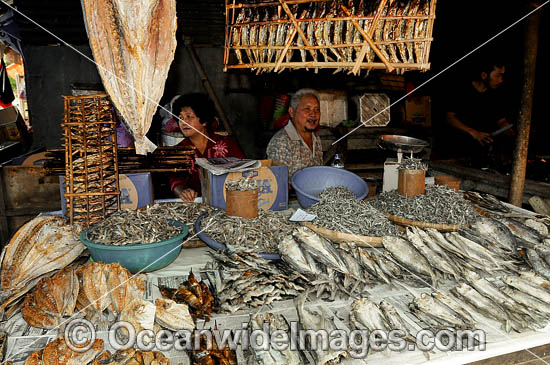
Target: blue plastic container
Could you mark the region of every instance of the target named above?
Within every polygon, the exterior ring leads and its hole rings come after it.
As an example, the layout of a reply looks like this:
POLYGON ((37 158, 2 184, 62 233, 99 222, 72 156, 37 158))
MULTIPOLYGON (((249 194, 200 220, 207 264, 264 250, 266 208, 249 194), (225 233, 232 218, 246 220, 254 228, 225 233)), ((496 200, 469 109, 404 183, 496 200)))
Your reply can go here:
POLYGON ((148 244, 137 244, 120 246, 99 244, 88 240, 87 233, 94 227, 92 226, 81 233, 80 238, 81 242, 87 247, 94 261, 108 264, 118 262, 122 266, 134 274, 139 272, 144 273, 158 270, 165 267, 174 261, 180 253, 183 240, 188 235, 188 225, 177 221, 168 221, 173 225, 182 228, 182 232, 176 236, 167 240, 148 244))
POLYGON ((363 200, 368 194, 368 186, 362 178, 352 172, 342 169, 326 166, 314 166, 299 170, 292 176, 291 183, 296 192, 299 204, 303 208, 308 208, 313 204, 320 201, 319 196, 326 188, 331 187, 343 186, 348 188, 356 194, 358 200, 363 200))

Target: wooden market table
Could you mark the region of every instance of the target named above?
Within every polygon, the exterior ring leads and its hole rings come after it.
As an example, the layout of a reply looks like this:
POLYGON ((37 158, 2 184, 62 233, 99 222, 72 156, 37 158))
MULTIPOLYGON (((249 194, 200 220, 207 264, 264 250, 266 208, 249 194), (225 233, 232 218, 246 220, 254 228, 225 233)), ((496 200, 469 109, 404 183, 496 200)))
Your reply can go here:
MULTIPOLYGON (((461 179, 461 189, 466 191, 470 189, 492 194, 500 198, 508 199, 510 181, 511 177, 508 175, 500 174, 490 171, 484 171, 478 168, 467 167, 460 165, 458 161, 454 160, 438 160, 429 162, 430 171, 435 175, 450 175, 461 179)), ((524 187, 523 203, 528 203, 528 199, 535 195, 545 199, 550 199, 550 184, 526 179, 524 187)))

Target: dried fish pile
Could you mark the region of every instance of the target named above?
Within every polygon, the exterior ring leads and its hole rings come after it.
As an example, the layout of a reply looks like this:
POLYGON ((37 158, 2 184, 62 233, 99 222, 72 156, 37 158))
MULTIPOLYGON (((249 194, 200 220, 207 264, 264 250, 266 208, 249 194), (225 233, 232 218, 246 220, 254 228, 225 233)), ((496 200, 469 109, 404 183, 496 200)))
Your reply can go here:
MULTIPOLYGON (((306 308, 304 304, 305 304, 307 297, 307 292, 295 299, 295 304, 299 319, 302 326, 306 331, 315 331, 315 333, 322 333, 318 331, 326 331, 326 333, 333 333, 337 328, 334 322, 334 318, 328 316, 322 309, 312 308, 306 308)), ((324 346, 311 346, 311 342, 310 346, 315 357, 315 364, 338 364, 342 360, 348 357, 348 352, 340 348, 336 349, 330 348, 324 348, 324 346)), ((305 361, 301 361, 297 363, 305 363, 305 361)))
POLYGON ((466 272, 465 281, 450 290, 453 295, 448 295, 441 292, 425 293, 410 304, 410 308, 417 317, 434 328, 439 329, 452 327, 463 329, 479 328, 479 321, 475 318, 484 317, 501 323, 506 332, 513 330, 517 332, 522 332, 529 329, 538 330, 545 327, 550 321, 550 306, 548 302, 550 298, 550 281, 532 271, 523 271, 518 275, 514 274, 504 275, 498 280, 489 280, 473 272, 466 272))
POLYGON ((385 249, 402 269, 427 284, 426 279, 430 281, 432 286, 438 286, 442 277, 458 281, 470 271, 491 274, 498 272, 514 272, 518 270, 516 264, 521 263, 517 258, 515 241, 510 241, 510 232, 503 231, 498 233, 498 236, 492 236, 486 231, 479 232, 480 226, 474 225, 476 230, 464 229, 459 232, 454 232, 443 234, 434 229, 421 230, 415 227, 407 228, 406 237, 387 236, 383 237, 382 243, 385 249))
POLYGON ((146 210, 122 210, 110 216, 92 227, 88 232, 88 239, 98 244, 113 245, 148 244, 170 239, 181 233, 182 229, 169 223, 169 218, 163 215, 159 215, 157 210, 144 209, 146 210))
POLYGON ((191 237, 195 235, 194 224, 200 216, 206 213, 211 213, 217 210, 215 207, 205 204, 185 202, 179 202, 175 203, 159 203, 147 208, 149 210, 149 214, 174 220, 179 222, 186 223, 189 229, 189 236, 191 237))
POLYGON ((241 249, 252 249, 267 253, 277 253, 277 244, 286 236, 291 233, 296 224, 288 221, 288 218, 280 212, 259 210, 258 218, 248 219, 238 217, 228 216, 222 212, 210 215, 201 221, 201 230, 210 237, 219 243, 223 243, 229 247, 241 249))
MULTIPOLYGON (((400 69, 427 69, 428 52, 432 27, 429 22, 431 5, 431 0, 388 1, 384 7, 380 8, 380 1, 307 1, 283 7, 269 3, 250 6, 241 0, 236 4, 227 3, 228 35, 225 47, 234 51, 238 65, 247 64, 262 71, 276 71, 289 67, 313 67, 336 68, 340 71, 347 70, 357 72, 354 68, 356 62, 365 68, 384 67, 384 65, 374 65, 375 61, 391 62, 394 67, 400 69), (377 49, 372 49, 372 43, 366 44, 365 34, 369 35, 377 49), (317 67, 316 62, 325 62, 317 67), (277 62, 280 69, 275 69, 277 62), (289 12, 294 19, 290 19, 289 12)), ((229 64, 229 52, 223 61, 228 68, 232 68, 229 64)))
POLYGON ((216 261, 209 262, 205 269, 210 281, 214 283, 216 295, 222 310, 231 312, 250 307, 258 307, 268 305, 276 301, 294 297, 304 291, 307 279, 298 272, 292 272, 282 265, 275 264, 264 259, 255 252, 242 250, 235 251, 225 250, 218 252, 208 252, 216 261))
POLYGON ((322 200, 329 199, 337 200, 342 199, 356 199, 357 197, 355 193, 348 188, 343 186, 338 186, 336 187, 329 187, 319 194, 319 198, 322 200))
POLYGON ((390 214, 399 217, 418 221, 441 224, 456 225, 464 225, 472 223, 480 216, 467 201, 463 199, 461 194, 445 186, 433 185, 427 185, 424 194, 409 198, 400 194, 395 190, 382 193, 368 203, 381 212, 390 214))
POLYGON ((182 282, 177 289, 166 288, 164 287, 159 288, 161 293, 164 297, 172 300, 177 303, 186 304, 191 308, 191 314, 193 319, 200 318, 204 319, 208 321, 210 317, 214 304, 214 299, 209 288, 205 281, 198 281, 192 272, 190 272, 186 281, 182 282))
POLYGON ((367 330, 371 333, 377 330, 381 330, 387 333, 397 330, 402 331, 401 338, 415 344, 415 339, 412 335, 410 329, 391 303, 384 299, 378 305, 367 298, 361 298, 352 301, 349 317, 349 321, 352 327, 357 330, 367 330))
POLYGON ((367 236, 373 236, 378 237, 386 235, 398 235, 399 231, 387 218, 376 209, 364 202, 356 200, 354 193, 346 188, 328 188, 322 193, 320 202, 313 204, 308 210, 308 212, 317 216, 312 223, 319 226, 338 232, 350 233, 367 236), (354 197, 349 197, 352 193, 354 197))
POLYGON ((348 297, 362 294, 368 286, 378 281, 390 282, 392 278, 401 277, 401 270, 381 256, 373 257, 365 250, 354 247, 341 248, 333 245, 332 243, 306 227, 299 227, 294 230, 293 234, 286 237, 279 245, 279 252, 283 261, 295 271, 308 278, 310 285, 315 288, 317 297, 327 297, 333 301, 337 296, 348 297))
POLYGON ((55 271, 64 268, 76 259, 86 248, 73 233, 71 226, 65 224, 64 218, 53 216, 38 216, 25 224, 16 232, 2 251, 1 262, 0 312, 8 317, 18 308, 16 304, 21 297, 33 288, 41 278, 52 275, 55 271))
POLYGON ((428 169, 427 164, 423 163, 421 159, 417 159, 413 157, 409 157, 411 158, 405 158, 398 167, 399 170, 424 170, 426 171, 428 169))
MULTIPOLYGON (((269 348, 259 348, 257 345, 252 347, 251 355, 257 364, 277 364, 279 359, 284 359, 285 360, 284 364, 291 365, 296 365, 304 363, 303 359, 299 350, 292 350, 289 346, 277 348, 273 346, 269 346, 269 348)), ((274 336, 278 333, 291 333, 291 329, 286 319, 283 315, 266 312, 251 315, 248 328, 252 331, 264 331, 266 324, 268 329, 269 335, 274 336)))
POLYGON ((258 188, 256 180, 251 177, 247 178, 241 178, 237 180, 226 180, 225 183, 225 189, 228 191, 246 191, 255 190, 258 188))

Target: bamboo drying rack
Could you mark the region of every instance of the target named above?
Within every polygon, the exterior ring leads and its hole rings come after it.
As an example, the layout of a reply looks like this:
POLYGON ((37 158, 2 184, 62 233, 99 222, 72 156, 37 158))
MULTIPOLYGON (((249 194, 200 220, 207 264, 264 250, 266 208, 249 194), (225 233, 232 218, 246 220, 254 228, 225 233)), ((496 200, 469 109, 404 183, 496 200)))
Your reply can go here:
POLYGON ((110 100, 107 94, 96 94, 85 96, 64 96, 65 112, 62 126, 64 130, 65 160, 65 193, 67 212, 71 224, 79 224, 86 227, 95 223, 120 209, 117 155, 116 123, 110 100))
POLYGON ((347 8, 358 1, 338 0, 283 0, 267 2, 236 0, 226 0, 226 31, 225 38, 224 71, 231 69, 252 69, 258 72, 277 72, 286 69, 329 69, 346 70, 356 75, 363 69, 385 69, 389 72, 395 71, 399 73, 410 70, 426 71, 430 68, 429 57, 435 14, 436 0, 406 0, 403 7, 398 6, 404 2, 396 0, 377 0, 371 8, 361 11, 347 8), (320 12, 321 6, 329 16, 312 17, 320 12), (322 27, 321 36, 315 36, 315 28, 322 27), (270 37, 273 32, 277 34, 285 34, 284 38, 270 37), (337 37, 336 27, 342 29, 337 37), (348 32, 353 36, 346 36, 348 32))

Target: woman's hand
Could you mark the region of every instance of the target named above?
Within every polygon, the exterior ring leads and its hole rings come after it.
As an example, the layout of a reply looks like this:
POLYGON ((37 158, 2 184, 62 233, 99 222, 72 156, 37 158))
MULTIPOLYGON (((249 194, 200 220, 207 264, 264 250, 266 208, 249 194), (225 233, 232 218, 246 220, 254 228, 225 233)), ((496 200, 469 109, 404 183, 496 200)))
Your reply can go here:
POLYGON ((474 129, 473 128, 470 132, 471 136, 482 145, 486 145, 492 143, 493 141, 490 134, 488 133, 478 131, 474 129))
POLYGON ((189 202, 193 202, 198 195, 198 193, 192 189, 191 188, 187 188, 185 189, 177 187, 174 191, 177 196, 184 201, 189 202))

